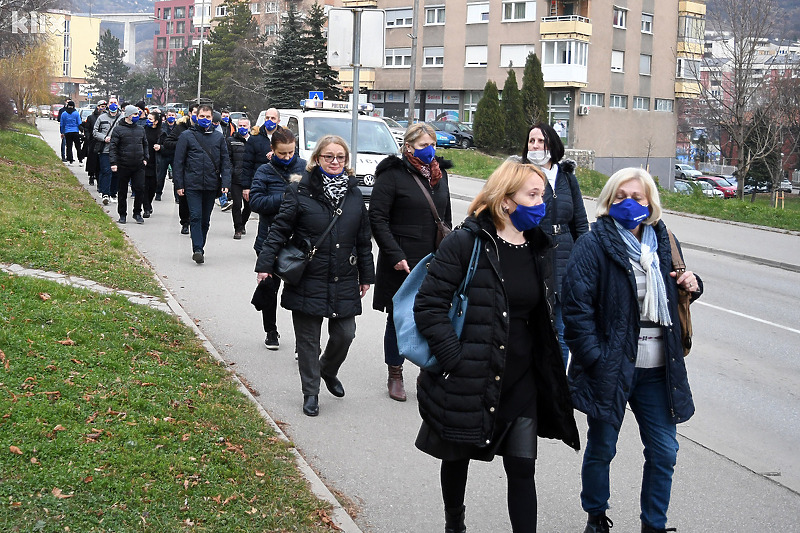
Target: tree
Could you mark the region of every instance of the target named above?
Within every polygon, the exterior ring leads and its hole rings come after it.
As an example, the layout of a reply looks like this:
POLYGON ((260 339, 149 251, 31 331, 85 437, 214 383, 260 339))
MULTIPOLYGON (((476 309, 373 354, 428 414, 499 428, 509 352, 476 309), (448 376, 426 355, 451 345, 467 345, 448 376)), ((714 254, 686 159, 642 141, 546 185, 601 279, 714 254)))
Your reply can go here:
POLYGON ((187 47, 178 56, 175 67, 170 70, 170 92, 175 94, 179 101, 186 102, 197 97, 197 84, 199 64, 199 55, 187 47))
POLYGON ((51 78, 55 68, 49 44, 43 42, 34 46, 18 48, 15 53, 6 55, 0 59, 0 85, 4 86, 10 97, 16 102, 19 116, 24 116, 29 106, 51 101, 50 88, 51 78))
POLYGON ((497 153, 504 145, 505 133, 503 113, 500 105, 497 87, 494 81, 487 80, 483 94, 477 105, 473 125, 475 145, 489 153, 497 153))
POLYGON ((527 57, 523 74, 522 87, 520 92, 522 108, 528 128, 540 122, 546 122, 548 109, 548 99, 547 92, 544 86, 543 76, 541 68, 541 64, 535 53, 531 52, 527 57))
POLYGON ((64 8, 55 0, 1 0, 0 5, 0 58, 4 58, 21 55, 29 49, 41 44, 48 39, 50 31, 55 29, 48 25, 53 19, 49 16, 49 12, 64 8), (31 17, 32 13, 39 13, 39 18, 32 24, 31 17), (36 26, 37 32, 31 29, 36 26))
POLYGON ((524 116, 520 92, 518 88, 515 72, 510 68, 504 85, 502 95, 502 106, 505 129, 504 142, 504 148, 507 153, 512 154, 520 152, 525 141, 525 137, 528 127, 524 116))
POLYGON ((94 63, 86 68, 87 74, 87 81, 92 87, 94 91, 102 95, 107 99, 111 94, 115 95, 121 91, 129 72, 129 67, 124 64, 122 59, 126 52, 119 49, 120 45, 119 39, 112 35, 111 30, 107 30, 100 37, 97 47, 90 51, 94 57, 94 63))
POLYGON ((152 88, 155 95, 162 87, 162 80, 160 79, 156 70, 149 66, 144 66, 131 73, 125 81, 118 96, 125 101, 136 102, 145 99, 147 90, 152 88))
POLYGON ((308 13, 306 21, 307 28, 304 34, 309 60, 308 64, 310 69, 312 90, 323 91, 326 99, 341 100, 343 96, 339 85, 337 73, 327 64, 327 42, 323 34, 323 28, 326 23, 326 17, 323 9, 316 0, 308 13))
POLYGON ((306 97, 309 90, 313 90, 313 78, 308 65, 309 60, 306 50, 306 42, 303 35, 303 30, 294 3, 289 1, 288 6, 287 18, 281 29, 279 38, 269 58, 269 71, 266 76, 266 84, 270 105, 277 107, 297 107, 300 100, 306 97))

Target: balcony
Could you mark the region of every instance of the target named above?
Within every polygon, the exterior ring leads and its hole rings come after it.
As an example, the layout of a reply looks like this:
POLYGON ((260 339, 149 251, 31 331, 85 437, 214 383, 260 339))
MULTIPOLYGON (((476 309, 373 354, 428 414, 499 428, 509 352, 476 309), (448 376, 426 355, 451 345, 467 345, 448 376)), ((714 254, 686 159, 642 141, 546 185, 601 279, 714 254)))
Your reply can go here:
POLYGON ((571 64, 552 64, 550 65, 542 65, 542 69, 544 84, 545 88, 570 87, 586 87, 588 84, 588 70, 587 66, 571 64))
POLYGON ((540 23, 540 33, 541 39, 567 39, 578 40, 590 42, 592 33, 592 24, 589 18, 578 15, 563 15, 561 16, 550 16, 542 17, 540 23))
POLYGON ((701 89, 698 81, 678 78, 675 83, 675 98, 697 98, 701 93, 701 89))

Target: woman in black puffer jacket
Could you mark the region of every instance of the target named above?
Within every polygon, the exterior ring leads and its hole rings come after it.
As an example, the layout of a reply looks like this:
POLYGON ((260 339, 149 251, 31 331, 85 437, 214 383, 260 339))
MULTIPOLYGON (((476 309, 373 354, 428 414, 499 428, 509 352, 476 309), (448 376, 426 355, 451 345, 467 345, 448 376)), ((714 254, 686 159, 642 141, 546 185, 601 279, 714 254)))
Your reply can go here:
POLYGON ((290 240, 302 248, 316 247, 316 251, 308 263, 298 284, 285 286, 280 304, 292 312, 301 381, 304 396, 303 411, 307 416, 315 416, 319 413, 318 400, 320 377, 324 380, 329 391, 336 397, 344 397, 344 389, 337 375, 355 335, 355 316, 361 313, 361 300, 375 279, 368 214, 356 179, 349 168, 349 150, 343 138, 328 134, 318 141, 301 180, 290 184, 256 264, 259 281, 273 275, 276 253, 290 240), (329 339, 322 355, 318 352, 323 318, 328 318, 329 339), (321 242, 317 242, 337 212, 341 213, 329 233, 321 242))
POLYGON ((444 372, 422 371, 418 383, 418 401, 423 423, 415 444, 421 450, 441 460, 441 479, 447 532, 464 532, 464 495, 470 458, 489 461, 501 454, 508 480, 508 506, 513 532, 536 531, 536 493, 534 477, 538 436, 558 439, 579 450, 579 439, 552 317, 552 241, 537 225, 543 214, 544 175, 532 165, 506 161, 492 175, 468 209, 471 216, 441 243, 415 301, 415 321, 444 372), (456 335, 448 315, 454 293, 466 275, 476 237, 482 244, 476 271, 469 287, 469 303, 460 340, 456 335))

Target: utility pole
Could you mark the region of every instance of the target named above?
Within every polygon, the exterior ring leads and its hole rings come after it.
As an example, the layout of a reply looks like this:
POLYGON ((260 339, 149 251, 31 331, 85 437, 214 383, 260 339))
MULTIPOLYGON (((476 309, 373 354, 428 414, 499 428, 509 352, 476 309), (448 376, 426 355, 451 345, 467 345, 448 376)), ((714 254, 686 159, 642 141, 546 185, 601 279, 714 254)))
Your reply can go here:
POLYGON ((170 71, 170 51, 171 50, 167 49, 167 53, 166 76, 165 82, 166 88, 164 103, 165 105, 170 101, 169 96, 170 71))
MULTIPOLYGON (((351 147, 351 157, 353 161, 357 160, 357 140, 358 126, 359 106, 360 84, 360 72, 361 62, 360 58, 361 50, 360 44, 361 38, 361 22, 362 8, 352 8, 354 20, 354 32, 352 53, 353 79, 352 108, 351 147)), ((354 169, 356 164, 351 164, 354 169)))
POLYGON ((414 0, 412 12, 412 33, 408 34, 411 39, 411 54, 410 71, 409 92, 408 115, 408 127, 413 124, 415 113, 415 87, 416 75, 418 28, 419 0, 414 0))
POLYGON ((199 62, 198 76, 197 91, 197 105, 200 106, 201 88, 201 82, 203 59, 204 26, 204 20, 205 8, 206 4, 204 0, 200 5, 201 7, 201 15, 200 36, 199 55, 200 53, 199 62))

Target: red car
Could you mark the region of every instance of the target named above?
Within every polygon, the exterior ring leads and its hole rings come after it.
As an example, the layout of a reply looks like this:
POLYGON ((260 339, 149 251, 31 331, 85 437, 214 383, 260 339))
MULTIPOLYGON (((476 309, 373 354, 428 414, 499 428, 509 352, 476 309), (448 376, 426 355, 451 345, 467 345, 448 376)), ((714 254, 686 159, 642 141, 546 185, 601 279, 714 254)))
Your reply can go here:
POLYGON ((696 179, 699 181, 704 181, 710 183, 714 188, 723 192, 724 198, 731 198, 735 197, 736 193, 736 188, 723 178, 714 176, 701 176, 696 179))

